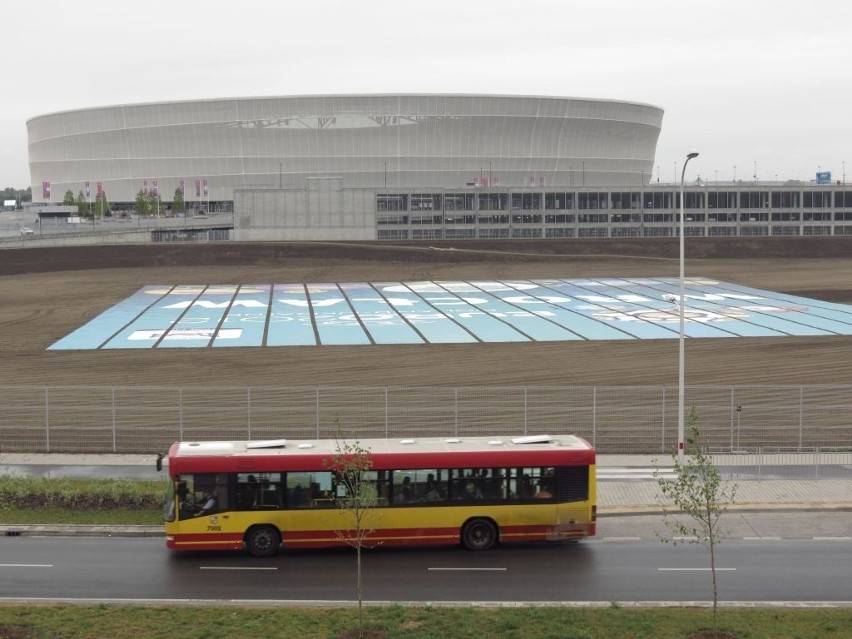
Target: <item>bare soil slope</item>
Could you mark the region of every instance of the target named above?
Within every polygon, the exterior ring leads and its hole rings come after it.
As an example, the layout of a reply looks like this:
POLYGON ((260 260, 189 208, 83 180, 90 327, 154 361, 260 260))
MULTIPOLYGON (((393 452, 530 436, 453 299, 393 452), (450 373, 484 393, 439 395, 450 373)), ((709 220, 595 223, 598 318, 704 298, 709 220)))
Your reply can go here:
MULTIPOLYGON (((213 284, 401 280, 678 276, 677 239, 666 240, 472 243, 443 243, 438 246, 371 244, 228 244, 193 246, 126 246, 4 250, 0 256, 0 385, 362 386, 591 385, 676 385, 678 340, 661 341, 393 346, 314 347, 175 350, 47 352, 47 346, 147 284, 213 284)), ((688 240, 686 275, 710 277, 810 297, 852 304, 852 238, 762 238, 755 240, 688 240)), ((686 340, 687 384, 781 384, 852 383, 852 337, 686 340)))

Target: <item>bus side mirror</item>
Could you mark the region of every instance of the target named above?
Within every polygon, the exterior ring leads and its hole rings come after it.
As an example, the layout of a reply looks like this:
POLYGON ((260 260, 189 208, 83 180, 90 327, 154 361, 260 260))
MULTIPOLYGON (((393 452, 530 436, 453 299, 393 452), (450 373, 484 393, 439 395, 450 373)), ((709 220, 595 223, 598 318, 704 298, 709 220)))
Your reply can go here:
POLYGON ((162 471, 163 467, 163 461, 164 455, 163 453, 159 453, 157 454, 156 465, 156 469, 158 472, 162 471))

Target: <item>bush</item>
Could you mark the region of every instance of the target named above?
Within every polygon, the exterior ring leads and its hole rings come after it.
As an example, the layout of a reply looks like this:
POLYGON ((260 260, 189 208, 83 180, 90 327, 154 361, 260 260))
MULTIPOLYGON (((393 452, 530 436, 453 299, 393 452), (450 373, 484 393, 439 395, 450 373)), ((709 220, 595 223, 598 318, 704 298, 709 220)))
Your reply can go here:
POLYGON ((123 479, 83 480, 6 476, 0 476, 0 509, 17 508, 27 510, 49 509, 53 508, 83 510, 154 509, 161 507, 164 487, 162 482, 152 481, 135 481, 123 479))

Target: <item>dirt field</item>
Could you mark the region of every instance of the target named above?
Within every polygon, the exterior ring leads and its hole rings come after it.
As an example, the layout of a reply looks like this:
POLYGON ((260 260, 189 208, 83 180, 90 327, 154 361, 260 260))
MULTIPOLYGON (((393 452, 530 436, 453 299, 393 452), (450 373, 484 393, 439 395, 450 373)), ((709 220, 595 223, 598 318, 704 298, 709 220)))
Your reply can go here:
MULTIPOLYGON (((176 350, 47 352, 47 346, 147 284, 226 284, 347 281, 678 276, 677 239, 664 240, 476 243, 441 244, 440 250, 422 246, 315 244, 231 244, 192 246, 130 246, 5 250, 0 255, 0 385, 362 386, 591 385, 677 385, 677 340, 454 345, 315 347, 176 350)), ((762 238, 755 240, 688 240, 686 275, 708 277, 820 299, 852 304, 852 238, 762 238)), ((686 340, 687 384, 852 384, 852 337, 686 340)))

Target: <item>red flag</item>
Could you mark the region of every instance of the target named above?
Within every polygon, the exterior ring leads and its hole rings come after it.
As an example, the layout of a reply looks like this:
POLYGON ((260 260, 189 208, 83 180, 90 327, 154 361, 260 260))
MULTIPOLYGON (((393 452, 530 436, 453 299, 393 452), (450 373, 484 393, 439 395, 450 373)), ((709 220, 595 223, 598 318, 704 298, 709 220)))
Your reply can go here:
POLYGON ((195 195, 197 198, 200 197, 200 179, 196 178, 195 181, 195 195))
POLYGON ((42 185, 43 189, 43 198, 49 201, 51 193, 51 181, 43 181, 42 185))

